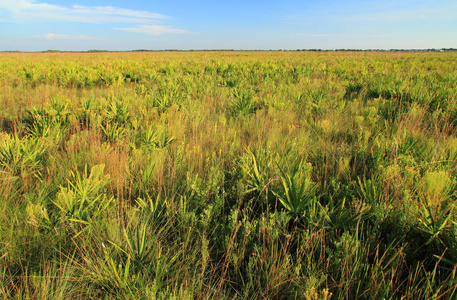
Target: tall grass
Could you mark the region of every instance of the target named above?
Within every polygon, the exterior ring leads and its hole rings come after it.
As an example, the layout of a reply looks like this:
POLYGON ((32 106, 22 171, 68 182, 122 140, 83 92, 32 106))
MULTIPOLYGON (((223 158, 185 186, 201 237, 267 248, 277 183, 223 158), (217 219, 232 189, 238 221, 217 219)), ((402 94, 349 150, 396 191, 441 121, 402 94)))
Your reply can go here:
POLYGON ((163 52, 155 53, 0 53, 0 275, 0 297, 7 299, 299 299, 454 299, 456 292, 457 232, 455 210, 457 183, 456 94, 457 62, 455 53, 247 52, 163 52))

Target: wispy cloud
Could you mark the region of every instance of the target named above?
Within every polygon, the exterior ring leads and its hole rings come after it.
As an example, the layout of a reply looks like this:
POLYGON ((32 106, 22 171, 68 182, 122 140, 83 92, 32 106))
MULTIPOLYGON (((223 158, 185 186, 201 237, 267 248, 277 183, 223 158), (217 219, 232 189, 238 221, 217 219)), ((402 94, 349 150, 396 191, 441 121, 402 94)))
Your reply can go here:
POLYGON ((378 38, 384 36, 382 35, 377 34, 371 35, 366 35, 346 34, 323 34, 303 33, 295 33, 297 34, 293 34, 293 36, 304 37, 319 38, 332 37, 336 37, 355 38, 378 38))
MULTIPOLYGON (((419 3, 418 7, 413 7, 408 9, 394 6, 392 9, 383 11, 357 15, 349 15, 347 19, 357 21, 368 21, 387 22, 391 21, 396 22, 403 22, 417 21, 428 22, 436 20, 455 20, 457 16, 455 12, 457 11, 457 2, 451 2, 443 4, 439 4, 432 1, 419 3)), ((399 3, 403 3, 400 0, 399 3)))
POLYGON ((447 3, 436 3, 433 1, 400 1, 388 1, 388 3, 383 3, 382 7, 372 4, 368 4, 359 8, 355 6, 352 10, 350 5, 340 5, 332 9, 328 9, 324 7, 309 11, 298 11, 281 17, 281 20, 289 22, 311 23, 320 22, 343 22, 366 23, 379 23, 386 22, 390 23, 403 22, 424 22, 448 20, 456 20, 457 2, 453 1, 444 1, 447 3))
POLYGON ((0 11, 6 11, 9 16, 9 21, 19 22, 34 21, 41 20, 59 22, 65 21, 68 22, 91 23, 136 23, 149 24, 161 19, 168 19, 169 17, 164 15, 145 11, 127 9, 108 6, 88 6, 74 5, 69 7, 30 0, 0 0, 0 11))
POLYGON ((48 34, 36 35, 35 36, 35 37, 42 38, 44 38, 48 40, 92 40, 96 38, 92 37, 83 35, 74 35, 62 34, 50 33, 46 33, 48 34))
POLYGON ((302 33, 293 34, 296 35, 294 36, 309 37, 344 37, 348 35, 336 34, 314 34, 302 33))
POLYGON ((137 27, 123 28, 117 28, 115 29, 126 31, 141 33, 153 35, 170 34, 176 34, 189 33, 191 32, 182 29, 170 27, 169 26, 153 25, 138 25, 137 27))

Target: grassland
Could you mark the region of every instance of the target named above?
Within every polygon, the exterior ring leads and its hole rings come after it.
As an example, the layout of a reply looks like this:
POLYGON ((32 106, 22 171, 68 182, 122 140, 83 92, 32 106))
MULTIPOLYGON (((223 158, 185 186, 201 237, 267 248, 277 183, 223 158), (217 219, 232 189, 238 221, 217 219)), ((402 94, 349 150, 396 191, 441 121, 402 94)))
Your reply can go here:
POLYGON ((0 299, 455 299, 457 284, 457 205, 457 53, 245 52, 160 52, 146 53, 1 53, 0 63, 0 299))

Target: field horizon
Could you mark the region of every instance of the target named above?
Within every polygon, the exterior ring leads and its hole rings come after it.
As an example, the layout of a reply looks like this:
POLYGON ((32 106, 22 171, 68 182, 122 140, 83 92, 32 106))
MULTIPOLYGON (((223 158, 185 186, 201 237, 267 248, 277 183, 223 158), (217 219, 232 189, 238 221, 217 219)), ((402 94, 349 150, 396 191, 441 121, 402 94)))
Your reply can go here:
POLYGON ((378 49, 372 48, 350 48, 320 49, 305 48, 303 49, 245 49, 192 49, 161 49, 157 50, 151 49, 116 50, 105 50, 101 49, 83 50, 55 50, 51 49, 45 50, 28 51, 12 50, 0 50, 0 53, 50 53, 54 52, 59 53, 133 53, 152 52, 150 53, 159 52, 414 52, 448 52, 457 51, 457 48, 440 47, 438 48, 382 48, 378 49))

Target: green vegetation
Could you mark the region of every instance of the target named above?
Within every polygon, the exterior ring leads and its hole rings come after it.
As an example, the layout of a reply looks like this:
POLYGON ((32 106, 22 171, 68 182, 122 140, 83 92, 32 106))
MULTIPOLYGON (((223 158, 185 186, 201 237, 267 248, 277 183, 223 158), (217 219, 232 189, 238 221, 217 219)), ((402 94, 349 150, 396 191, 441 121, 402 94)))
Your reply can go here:
POLYGON ((457 168, 457 54, 451 53, 265 52, 163 52, 157 53, 1 53, 0 63, 0 299, 437 299, 455 299, 457 292, 457 168))

